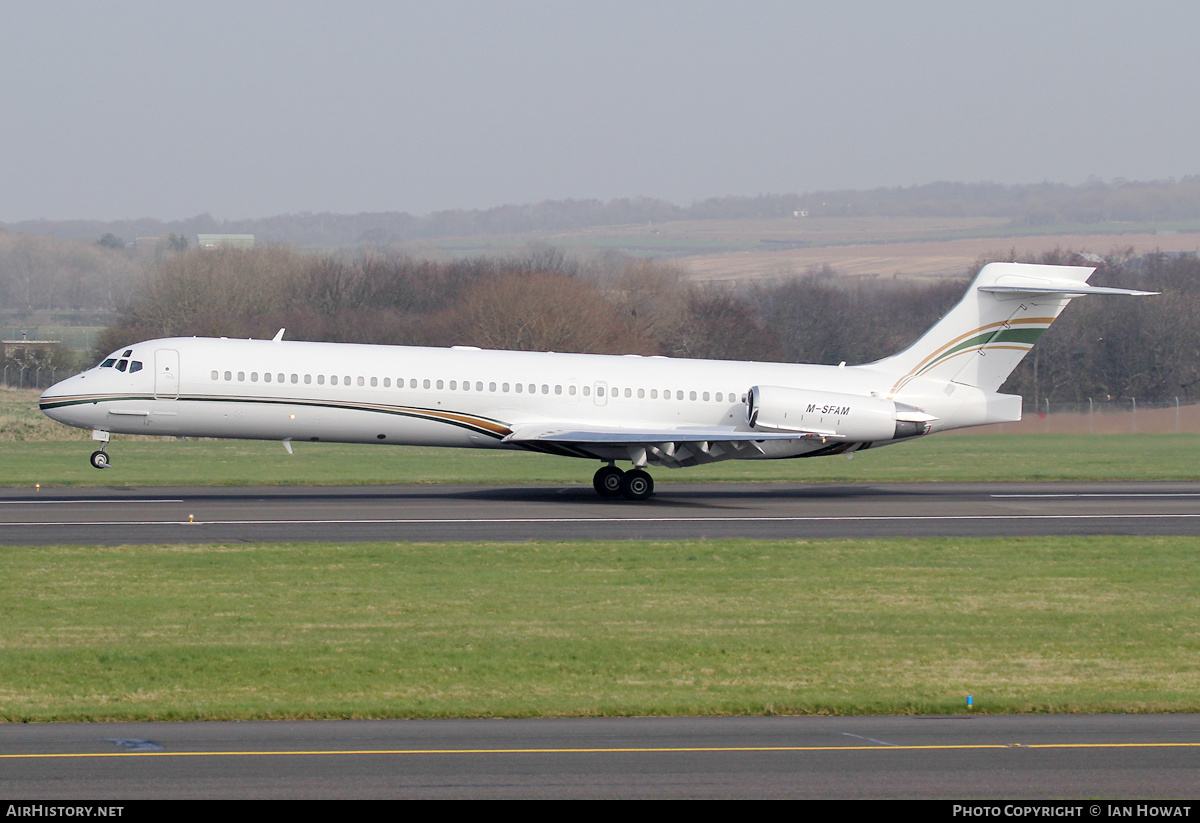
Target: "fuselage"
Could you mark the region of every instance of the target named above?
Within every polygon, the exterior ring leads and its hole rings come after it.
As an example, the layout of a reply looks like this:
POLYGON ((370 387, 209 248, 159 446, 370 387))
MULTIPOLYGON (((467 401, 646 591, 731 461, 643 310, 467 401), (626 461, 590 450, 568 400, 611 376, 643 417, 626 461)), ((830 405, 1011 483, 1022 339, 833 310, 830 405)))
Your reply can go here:
MULTIPOLYGON (((115 352, 100 365, 52 386, 41 398, 44 413, 72 426, 117 433, 228 438, 494 448, 530 448, 504 441, 518 425, 548 421, 575 426, 654 430, 694 427, 726 428, 738 432, 756 431, 747 421, 747 391, 758 384, 792 386, 853 395, 880 395, 889 388, 889 376, 869 368, 663 358, 320 343, 274 340, 171 338, 139 343, 115 352)), ((767 442, 746 457, 791 457, 817 451, 830 444, 798 438, 767 442)), ((611 456, 596 449, 557 451, 561 454, 604 459, 611 456)))

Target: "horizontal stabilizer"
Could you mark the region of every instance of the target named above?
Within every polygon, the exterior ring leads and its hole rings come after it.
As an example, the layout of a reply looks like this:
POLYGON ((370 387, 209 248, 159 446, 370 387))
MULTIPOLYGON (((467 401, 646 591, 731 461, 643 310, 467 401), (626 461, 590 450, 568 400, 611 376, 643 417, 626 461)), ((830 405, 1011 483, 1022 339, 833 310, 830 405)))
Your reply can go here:
POLYGON ((1085 283, 1064 281, 1052 283, 1040 282, 1035 283, 1016 285, 991 285, 978 287, 979 291, 983 292, 1003 294, 1058 294, 1070 297, 1085 295, 1110 295, 1149 296, 1158 294, 1158 292, 1132 290, 1108 287, 1092 286, 1085 283))

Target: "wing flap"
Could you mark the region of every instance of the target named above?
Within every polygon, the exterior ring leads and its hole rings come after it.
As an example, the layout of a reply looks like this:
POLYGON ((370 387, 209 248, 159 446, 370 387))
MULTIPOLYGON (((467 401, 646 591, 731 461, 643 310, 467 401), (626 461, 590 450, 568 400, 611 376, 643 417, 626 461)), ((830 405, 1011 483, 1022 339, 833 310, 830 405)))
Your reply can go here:
POLYGON ((599 445, 613 445, 716 442, 747 442, 771 440, 791 440, 806 437, 832 437, 828 432, 785 432, 745 431, 719 427, 705 428, 685 427, 677 428, 591 427, 584 429, 572 425, 550 423, 546 424, 529 424, 514 426, 511 434, 503 438, 503 442, 521 443, 528 442, 548 442, 599 445))
POLYGON ((766 454, 764 443, 768 441, 802 441, 817 438, 823 443, 843 439, 823 432, 744 431, 728 427, 682 427, 678 428, 598 427, 581 428, 576 424, 538 423, 517 426, 501 441, 530 448, 604 459, 629 459, 635 466, 643 467, 650 463, 670 467, 690 466, 732 458, 766 454))

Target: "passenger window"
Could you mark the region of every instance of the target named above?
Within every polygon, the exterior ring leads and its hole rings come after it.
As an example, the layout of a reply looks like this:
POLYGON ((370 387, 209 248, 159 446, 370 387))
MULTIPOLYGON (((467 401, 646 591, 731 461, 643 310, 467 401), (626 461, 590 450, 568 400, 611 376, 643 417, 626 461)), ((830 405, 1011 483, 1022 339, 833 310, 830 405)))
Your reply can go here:
POLYGON ((681 390, 677 390, 676 395, 676 399, 679 400, 683 400, 684 398, 684 392, 681 390))
POLYGON ((519 384, 515 384, 515 387, 516 393, 522 393, 523 389, 523 385, 518 383, 519 384))
POLYGON ((536 385, 534 384, 529 384, 528 388, 528 392, 531 394, 536 394, 536 385))
POLYGON ((589 386, 584 385, 582 389, 582 392, 584 396, 590 396, 590 386, 589 386))
POLYGON ((505 393, 509 392, 511 386, 507 383, 503 383, 502 386, 502 391, 505 393))
POLYGON ((657 399, 658 397, 658 391, 657 389, 653 389, 650 391, 650 395, 651 399, 657 399))
POLYGON ((286 382, 285 381, 285 376, 283 373, 279 373, 278 375, 277 373, 277 382, 282 383, 286 382))
POLYGON ((490 382, 489 385, 489 391, 494 393, 497 389, 497 384, 494 382, 490 382))
POLYGON ((477 381, 475 385, 475 390, 479 392, 483 392, 483 384, 481 381, 477 381))
POLYGON ((457 390, 457 381, 453 380, 449 382, 449 388, 452 392, 453 391, 457 390))
POLYGON ((343 381, 343 385, 348 386, 352 385, 351 384, 351 377, 347 375, 348 376, 344 376, 343 381))
POLYGON ((264 373, 263 378, 264 382, 268 382, 267 383, 271 382, 271 377, 272 377, 270 373, 264 373))
POLYGON ((219 379, 219 375, 218 371, 214 370, 211 373, 211 379, 215 381, 219 379))
POLYGON ((370 383, 371 387, 377 387, 378 383, 377 377, 373 377, 370 379, 370 383))
POLYGON ((231 381, 232 379, 232 373, 229 371, 225 371, 224 374, 224 380, 227 381, 231 381))
POLYGON ((577 391, 577 387, 573 385, 568 387, 568 394, 571 396, 575 396, 577 391))
POLYGON ((365 385, 365 381, 363 377, 359 376, 357 379, 357 385, 361 387, 365 385))
POLYGON ((722 392, 717 392, 715 396, 715 400, 718 402, 722 402, 723 396, 722 392))
POLYGON ((689 392, 689 399, 694 402, 697 398, 697 392, 693 390, 689 392))
POLYGON ((631 397, 631 389, 629 388, 625 388, 624 391, 624 395, 627 399, 631 397))
POLYGON ((311 384, 312 380, 312 376, 309 374, 305 374, 304 378, 304 382, 306 385, 311 384))
POLYGON ((321 374, 317 375, 317 384, 320 385, 324 385, 325 381, 325 376, 321 374))
POLYGON ((330 378, 330 384, 335 386, 338 385, 339 379, 338 381, 338 376, 334 375, 333 374, 330 378))
POLYGON ((708 393, 707 391, 703 393, 702 398, 705 402, 709 401, 710 397, 709 396, 709 391, 708 393))
POLYGON ((637 392, 637 397, 640 399, 644 399, 645 395, 645 390, 641 388, 639 388, 637 392))
POLYGON ((298 383, 298 374, 294 373, 293 372, 290 376, 290 381, 293 385, 298 383))
MULTIPOLYGON (((416 389, 418 384, 417 379, 413 378, 414 379, 410 379, 410 388, 412 389, 416 389)), ((427 384, 426 387, 428 387, 427 384)))
POLYGON ((444 387, 444 381, 440 379, 436 381, 436 388, 441 391, 444 387))
POLYGON ((239 371, 237 375, 237 378, 239 382, 244 382, 245 380, 245 373, 240 371, 239 371))
POLYGON ((555 395, 561 396, 562 392, 562 388, 561 384, 556 384, 555 387, 555 395))

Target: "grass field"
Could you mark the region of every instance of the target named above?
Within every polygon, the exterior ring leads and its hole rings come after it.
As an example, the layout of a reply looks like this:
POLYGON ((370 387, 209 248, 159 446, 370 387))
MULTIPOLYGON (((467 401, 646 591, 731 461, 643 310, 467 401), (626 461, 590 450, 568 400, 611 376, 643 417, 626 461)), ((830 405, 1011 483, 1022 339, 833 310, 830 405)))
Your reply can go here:
MULTIPOLYGON (((118 486, 396 484, 588 484, 597 463, 523 452, 318 444, 297 444, 289 456, 278 443, 246 441, 188 441, 118 438, 109 446, 114 467, 98 472, 86 460, 94 445, 88 442, 12 442, 1 444, 0 486, 118 486)), ((657 469, 654 474, 660 489, 672 483, 713 482, 959 482, 982 481, 1197 480, 1200 476, 1200 436, 1187 434, 1135 435, 1035 435, 947 435, 862 453, 850 460, 840 457, 774 461, 731 461, 682 470, 657 469)))
POLYGON ((964 713, 968 694, 981 712, 1200 711, 1200 571, 1192 538, 1048 538, 1031 540, 936 540, 608 543, 269 545, 8 548, 0 586, 3 662, 0 672, 0 718, 7 721, 320 717, 410 717, 814 713, 964 713))

